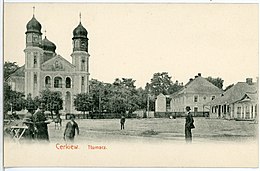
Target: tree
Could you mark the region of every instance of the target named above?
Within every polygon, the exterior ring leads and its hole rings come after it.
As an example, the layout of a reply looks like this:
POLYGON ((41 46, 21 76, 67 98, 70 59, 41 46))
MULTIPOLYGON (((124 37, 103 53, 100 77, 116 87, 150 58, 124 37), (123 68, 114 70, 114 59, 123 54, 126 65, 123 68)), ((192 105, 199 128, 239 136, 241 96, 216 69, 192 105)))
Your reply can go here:
POLYGON ((4 80, 8 79, 10 75, 14 73, 18 68, 19 70, 19 67, 16 62, 5 62, 4 65, 4 69, 3 67, 4 73, 4 80))
POLYGON ((24 98, 24 94, 20 92, 14 91, 11 88, 5 81, 3 86, 4 100, 4 114, 7 114, 8 111, 20 111, 26 107, 26 100, 24 98))
MULTIPOLYGON (((4 114, 5 114, 12 109, 13 111, 13 105, 16 101, 12 99, 16 99, 18 96, 20 101, 22 100, 19 98, 23 96, 21 94, 17 94, 17 92, 13 91, 6 81, 12 73, 13 73, 20 67, 15 63, 17 62, 5 62, 3 68, 4 72, 3 76, 4 75, 3 93, 4 96, 3 103, 4 114)), ((21 105, 19 106, 16 102, 15 104, 15 111, 17 108, 17 110, 22 107, 21 105)))
POLYGON ((224 91, 226 91, 234 86, 234 84, 230 84, 232 85, 227 86, 224 91))
POLYGON ((56 115, 59 115, 59 110, 63 109, 63 102, 61 94, 61 92, 57 91, 51 91, 48 89, 46 89, 40 92, 40 97, 35 97, 35 103, 39 105, 39 103, 44 103, 45 105, 45 109, 46 111, 50 111, 51 113, 52 119, 53 117, 53 113, 54 111, 56 115))
POLYGON ((213 78, 210 76, 206 78, 207 80, 217 87, 221 89, 223 88, 223 84, 224 80, 218 77, 217 78, 213 78))
POLYGON ((92 111, 93 109, 93 105, 94 105, 93 101, 93 97, 90 94, 86 93, 80 93, 82 94, 77 94, 75 98, 74 99, 74 105, 77 111, 82 111, 84 114, 84 119, 85 117, 85 112, 88 111, 92 111))
POLYGON ((151 93, 152 94, 156 96, 160 94, 161 93, 165 94, 169 94, 169 91, 168 91, 172 84, 173 84, 171 78, 168 74, 167 72, 163 72, 161 73, 157 73, 153 74, 153 78, 151 79, 151 83, 149 85, 149 89, 151 93))
POLYGON ((8 114, 7 113, 11 108, 11 99, 12 91, 10 86, 5 82, 4 81, 3 88, 3 95, 4 93, 3 102, 4 103, 3 106, 4 114, 8 114))
POLYGON ((183 88, 183 84, 179 84, 179 83, 176 79, 176 82, 169 87, 168 92, 170 94, 172 94, 178 91, 183 88))

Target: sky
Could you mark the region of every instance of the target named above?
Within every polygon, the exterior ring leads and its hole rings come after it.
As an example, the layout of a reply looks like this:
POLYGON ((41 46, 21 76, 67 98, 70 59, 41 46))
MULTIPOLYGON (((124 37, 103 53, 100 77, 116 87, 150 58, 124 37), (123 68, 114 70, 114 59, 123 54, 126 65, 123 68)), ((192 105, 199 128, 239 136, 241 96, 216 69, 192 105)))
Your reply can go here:
POLYGON ((17 62, 19 66, 24 65, 25 57, 24 53, 26 25, 33 15, 33 6, 35 6, 35 17, 41 23, 43 36, 45 36, 44 29, 48 39, 55 43, 57 47, 56 52, 66 59, 71 62, 72 44, 72 33, 79 23, 79 13, 81 13, 81 21, 84 27, 88 30, 90 63, 90 77, 105 82, 111 83, 117 78, 133 78, 136 82, 136 87, 144 87, 146 83, 150 81, 154 73, 159 72, 168 72, 174 82, 177 80, 185 84, 192 78, 199 73, 204 77, 221 77, 224 81, 224 87, 240 81, 245 81, 246 78, 251 78, 255 81, 258 76, 258 4, 125 4, 63 3, 4 3, 4 61, 8 61, 17 62))

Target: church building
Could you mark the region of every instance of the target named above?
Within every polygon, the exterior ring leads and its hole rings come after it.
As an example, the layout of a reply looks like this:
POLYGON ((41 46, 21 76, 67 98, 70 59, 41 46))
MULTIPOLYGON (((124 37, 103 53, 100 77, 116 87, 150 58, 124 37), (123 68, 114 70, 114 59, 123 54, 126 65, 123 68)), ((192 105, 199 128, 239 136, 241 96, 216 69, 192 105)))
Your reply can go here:
POLYGON ((89 63, 88 42, 88 33, 80 21, 77 27, 73 31, 73 35, 72 40, 73 44, 71 58, 72 56, 72 63, 71 63, 61 56, 56 53, 56 45, 45 37, 43 39, 41 31, 42 27, 33 14, 32 19, 26 24, 26 46, 24 50, 25 56, 25 65, 21 67, 9 77, 8 81, 12 89, 16 91, 23 92, 27 97, 30 93, 32 98, 39 96, 41 91, 48 88, 52 91, 57 91, 61 92, 63 101, 63 111, 60 113, 75 113, 76 111, 73 103, 73 99, 76 94, 85 93, 89 93, 89 63))

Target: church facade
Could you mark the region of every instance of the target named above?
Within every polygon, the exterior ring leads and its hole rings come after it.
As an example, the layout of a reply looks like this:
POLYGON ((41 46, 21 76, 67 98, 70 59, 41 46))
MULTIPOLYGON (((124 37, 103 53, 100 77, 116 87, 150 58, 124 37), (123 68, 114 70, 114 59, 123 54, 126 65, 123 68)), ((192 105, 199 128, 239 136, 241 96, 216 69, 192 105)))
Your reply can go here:
POLYGON ((25 56, 25 65, 18 69, 15 73, 11 75, 8 81, 12 89, 17 91, 24 92, 25 96, 31 95, 32 98, 39 96, 41 91, 45 89, 48 89, 52 91, 57 91, 61 92, 63 101, 63 111, 60 113, 75 113, 76 111, 73 103, 73 99, 76 94, 85 93, 89 93, 89 62, 88 43, 87 30, 83 26, 80 20, 79 24, 73 31, 73 45, 71 57, 72 57, 72 63, 71 63, 61 56, 56 53, 56 45, 45 37, 42 39, 41 24, 36 19, 34 14, 32 18, 26 25, 26 46, 24 50, 25 56))

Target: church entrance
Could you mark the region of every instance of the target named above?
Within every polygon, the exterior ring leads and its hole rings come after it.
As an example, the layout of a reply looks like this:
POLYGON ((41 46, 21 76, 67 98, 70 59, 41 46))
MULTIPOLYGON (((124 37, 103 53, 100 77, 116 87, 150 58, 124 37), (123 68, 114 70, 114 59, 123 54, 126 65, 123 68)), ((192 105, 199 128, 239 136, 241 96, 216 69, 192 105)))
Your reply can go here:
POLYGON ((71 113, 71 93, 70 92, 66 92, 65 103, 65 110, 66 114, 69 113, 71 113))

